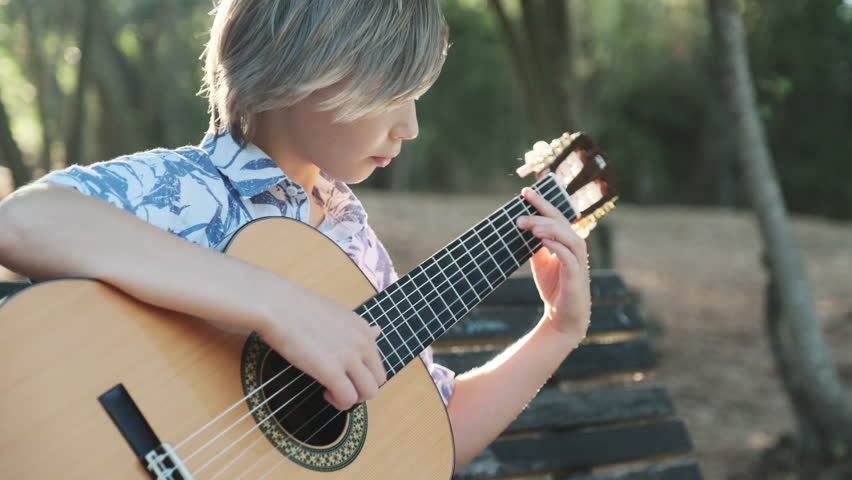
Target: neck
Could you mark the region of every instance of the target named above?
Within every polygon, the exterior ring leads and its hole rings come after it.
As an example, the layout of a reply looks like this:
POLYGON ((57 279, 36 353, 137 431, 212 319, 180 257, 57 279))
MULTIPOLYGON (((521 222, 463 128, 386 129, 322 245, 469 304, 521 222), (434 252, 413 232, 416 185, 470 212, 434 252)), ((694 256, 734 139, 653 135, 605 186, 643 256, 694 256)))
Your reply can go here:
POLYGON ((253 142, 257 147, 267 154, 289 179, 302 187, 311 199, 316 180, 320 173, 319 167, 297 155, 288 148, 283 136, 277 127, 277 123, 270 121, 264 121, 265 117, 261 114, 253 142))
POLYGON ((320 168, 312 163, 299 159, 280 148, 276 148, 276 144, 263 143, 259 138, 256 144, 264 153, 270 156, 273 161, 291 181, 299 185, 311 197, 317 179, 320 173, 320 168))

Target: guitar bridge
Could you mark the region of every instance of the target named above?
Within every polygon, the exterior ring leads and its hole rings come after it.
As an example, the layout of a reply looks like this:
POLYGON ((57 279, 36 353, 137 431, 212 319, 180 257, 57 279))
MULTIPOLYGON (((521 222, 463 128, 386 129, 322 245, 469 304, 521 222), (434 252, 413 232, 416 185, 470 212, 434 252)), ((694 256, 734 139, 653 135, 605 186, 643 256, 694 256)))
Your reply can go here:
POLYGON ((155 449, 145 455, 146 467, 153 476, 151 477, 156 480, 192 480, 192 476, 188 472, 171 445, 167 443, 163 443, 155 449))
POLYGON ((98 399, 130 446, 137 458, 148 471, 153 480, 193 480, 191 476, 170 444, 161 442, 128 392, 121 383, 99 396, 98 399))

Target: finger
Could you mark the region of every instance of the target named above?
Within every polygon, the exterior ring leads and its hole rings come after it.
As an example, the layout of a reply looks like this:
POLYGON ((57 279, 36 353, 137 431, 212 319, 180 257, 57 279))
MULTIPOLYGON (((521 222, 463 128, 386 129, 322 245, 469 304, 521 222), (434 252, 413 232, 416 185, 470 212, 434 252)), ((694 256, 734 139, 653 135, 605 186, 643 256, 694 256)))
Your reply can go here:
POLYGON ((561 265, 572 273, 579 272, 581 263, 579 258, 567 247, 551 239, 542 239, 542 242, 545 247, 557 257, 561 265))
POLYGON ((323 397, 336 408, 339 410, 346 410, 357 401, 358 395, 356 388, 350 378, 345 374, 336 375, 328 384, 324 384, 328 389, 323 397))
POLYGON ((532 205, 536 208, 541 215, 556 219, 565 218, 562 212, 560 211, 543 197, 532 189, 526 186, 522 191, 524 198, 532 205))
POLYGON ((383 385, 387 380, 387 374, 381 358, 378 346, 374 344, 372 351, 368 353, 365 359, 365 364, 372 374, 376 382, 379 386, 383 385))
POLYGON ((374 340, 380 336, 381 332, 381 327, 378 325, 371 325, 370 328, 370 332, 371 336, 374 340))
POLYGON ((551 225, 559 221, 548 217, 538 216, 522 216, 517 218, 516 223, 519 228, 529 230, 537 226, 547 225, 551 225))
POLYGON ((570 226, 565 226, 557 222, 551 221, 547 222, 537 221, 528 229, 538 238, 544 239, 548 238, 566 246, 579 258, 585 258, 587 250, 585 241, 577 235, 570 226))
POLYGON ((362 402, 372 398, 378 393, 378 385, 373 374, 367 366, 367 365, 363 363, 346 372, 357 390, 357 401, 352 403, 362 402))

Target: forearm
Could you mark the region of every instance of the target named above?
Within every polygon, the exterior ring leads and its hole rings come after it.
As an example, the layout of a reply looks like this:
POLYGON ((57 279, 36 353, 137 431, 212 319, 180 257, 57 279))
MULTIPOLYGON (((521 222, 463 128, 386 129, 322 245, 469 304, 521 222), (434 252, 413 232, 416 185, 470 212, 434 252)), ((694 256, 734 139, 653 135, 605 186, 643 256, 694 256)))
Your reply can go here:
POLYGON ((580 337, 553 331, 547 322, 542 321, 530 332, 485 365, 458 376, 448 405, 448 409, 455 442, 457 470, 466 464, 498 436, 518 415, 562 362, 566 356, 581 341, 580 337))
POLYGON ((270 272, 194 244, 162 230, 100 200, 84 196, 68 188, 38 185, 18 192, 0 204, 0 263, 21 274, 40 280, 63 277, 82 277, 102 280, 145 302, 165 308, 246 328, 257 329, 260 312, 245 311, 247 295, 258 295, 257 289, 270 284, 280 284, 280 278, 270 272))

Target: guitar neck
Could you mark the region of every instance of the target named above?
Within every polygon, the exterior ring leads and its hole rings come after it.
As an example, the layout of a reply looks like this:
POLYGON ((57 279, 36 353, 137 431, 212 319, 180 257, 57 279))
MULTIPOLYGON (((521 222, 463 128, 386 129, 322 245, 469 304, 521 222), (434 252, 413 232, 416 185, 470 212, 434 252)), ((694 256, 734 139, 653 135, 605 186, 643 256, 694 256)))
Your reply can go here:
MULTIPOLYGON (((389 379, 456 323, 502 283, 541 248, 541 242, 528 231, 517 228, 516 219, 520 216, 538 214, 521 196, 517 196, 394 283, 359 307, 354 311, 372 324, 378 324, 383 330, 377 341, 389 379)), ((531 187, 561 211, 573 222, 577 215, 571 207, 564 189, 555 180, 553 175, 547 175, 531 187)))

